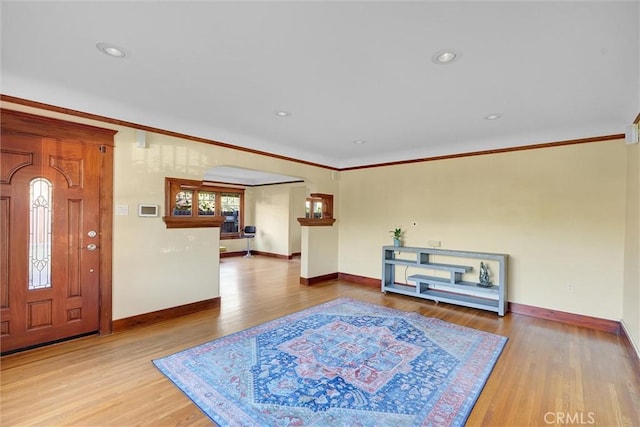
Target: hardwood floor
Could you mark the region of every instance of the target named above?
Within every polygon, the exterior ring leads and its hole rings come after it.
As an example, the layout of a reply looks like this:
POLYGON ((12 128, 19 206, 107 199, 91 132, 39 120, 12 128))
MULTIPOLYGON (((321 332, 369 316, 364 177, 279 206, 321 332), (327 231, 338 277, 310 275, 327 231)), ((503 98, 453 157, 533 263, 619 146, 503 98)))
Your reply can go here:
POLYGON ((561 425, 640 426, 640 378, 620 336, 511 313, 502 318, 493 313, 430 302, 400 295, 382 294, 378 289, 334 280, 307 287, 299 284, 299 262, 257 256, 253 258, 223 258, 221 265, 221 305, 217 308, 103 337, 93 336, 3 357, 1 361, 1 406, 0 425, 5 426, 186 426, 205 426, 213 423, 152 365, 151 360, 342 296, 405 310, 506 336, 509 340, 468 420, 468 426, 536 426, 561 425))

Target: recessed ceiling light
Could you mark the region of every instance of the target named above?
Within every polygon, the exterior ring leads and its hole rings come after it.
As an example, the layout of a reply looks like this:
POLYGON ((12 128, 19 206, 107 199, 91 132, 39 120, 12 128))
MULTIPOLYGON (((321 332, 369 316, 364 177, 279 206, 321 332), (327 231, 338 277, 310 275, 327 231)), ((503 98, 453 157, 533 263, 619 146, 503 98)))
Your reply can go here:
POLYGON ((432 56, 432 61, 436 64, 449 64, 455 61, 460 55, 459 53, 453 50, 441 50, 432 56))
POLYGON ((279 117, 287 117, 291 115, 291 113, 286 111, 280 110, 276 111, 275 110, 275 115, 277 115, 279 117))
POLYGON ((362 140, 356 140, 352 142, 357 145, 362 145, 366 143, 366 141, 362 140))
POLYGON ((502 115, 498 113, 492 113, 487 115, 483 118, 486 120, 496 120, 500 118, 501 118, 502 115))
POLYGON ((123 58, 127 55, 125 50, 111 44, 101 42, 96 45, 99 51, 103 52, 103 53, 112 57, 119 58, 123 58))

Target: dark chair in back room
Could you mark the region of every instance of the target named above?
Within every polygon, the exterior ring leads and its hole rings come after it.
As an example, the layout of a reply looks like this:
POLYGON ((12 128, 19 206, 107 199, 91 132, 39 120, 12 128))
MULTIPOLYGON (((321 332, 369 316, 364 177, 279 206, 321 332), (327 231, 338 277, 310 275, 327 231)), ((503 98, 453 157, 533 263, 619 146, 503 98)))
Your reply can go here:
POLYGON ((247 239, 247 249, 246 247, 247 252, 245 256, 246 257, 252 257, 251 250, 251 240, 255 238, 256 232, 256 227, 254 226, 245 226, 243 230, 243 237, 247 239))

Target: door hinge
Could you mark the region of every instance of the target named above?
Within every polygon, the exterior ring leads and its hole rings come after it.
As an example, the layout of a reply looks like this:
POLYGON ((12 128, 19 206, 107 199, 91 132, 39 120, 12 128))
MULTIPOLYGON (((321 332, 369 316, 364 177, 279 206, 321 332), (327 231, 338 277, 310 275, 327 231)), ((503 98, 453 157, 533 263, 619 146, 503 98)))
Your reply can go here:
POLYGON ((106 153, 107 151, 107 149, 105 145, 101 145, 99 149, 101 153, 106 153))

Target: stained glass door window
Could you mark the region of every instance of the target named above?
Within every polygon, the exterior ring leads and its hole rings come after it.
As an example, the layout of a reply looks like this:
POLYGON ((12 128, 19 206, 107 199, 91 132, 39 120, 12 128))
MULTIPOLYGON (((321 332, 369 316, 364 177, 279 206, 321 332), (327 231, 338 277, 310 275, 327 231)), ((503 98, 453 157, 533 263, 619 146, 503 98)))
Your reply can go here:
POLYGON ((51 182, 43 178, 36 178, 30 182, 29 245, 29 277, 28 290, 51 288, 51 263, 52 241, 52 186, 51 182))

